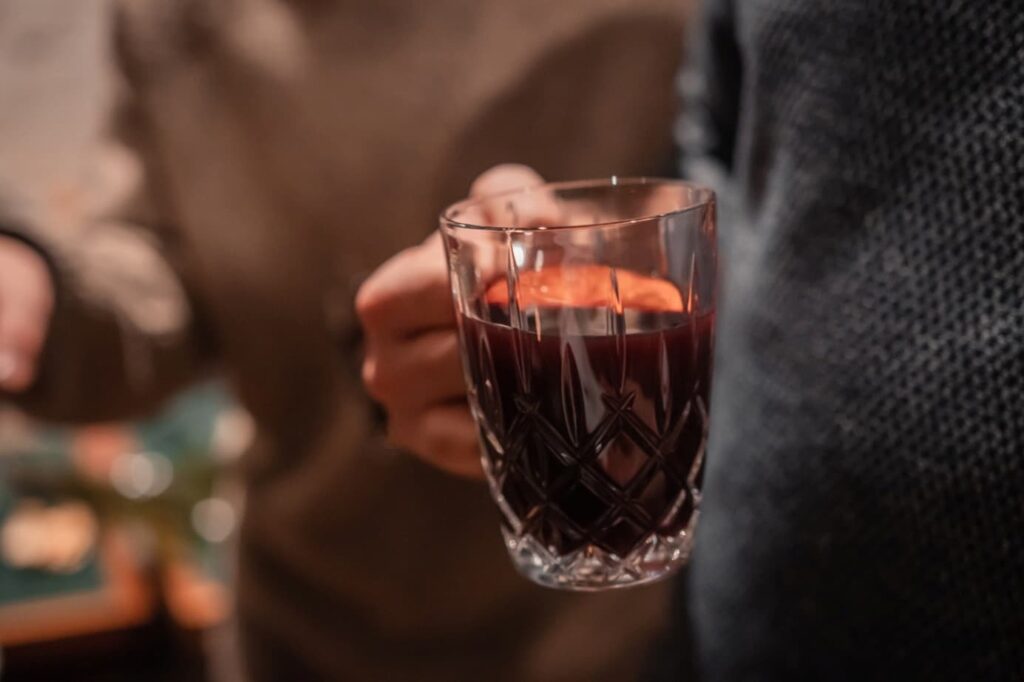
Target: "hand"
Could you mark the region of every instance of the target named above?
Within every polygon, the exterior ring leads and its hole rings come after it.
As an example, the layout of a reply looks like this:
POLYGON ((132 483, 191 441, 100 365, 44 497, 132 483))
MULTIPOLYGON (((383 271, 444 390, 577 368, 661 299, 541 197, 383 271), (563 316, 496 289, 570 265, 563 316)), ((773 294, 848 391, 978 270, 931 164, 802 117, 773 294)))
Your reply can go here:
POLYGON ((38 360, 49 325, 54 303, 54 288, 48 269, 41 256, 29 247, 11 238, 0 237, 0 392, 17 393, 29 387, 35 379, 38 360))
MULTIPOLYGON (((437 232, 422 244, 399 253, 379 268, 362 286, 356 297, 356 307, 366 334, 366 352, 362 375, 368 391, 388 412, 388 436, 392 443, 415 454, 436 467, 462 476, 482 477, 482 470, 476 429, 467 405, 453 305, 442 241, 437 232)), ((502 165, 485 172, 473 184, 470 196, 482 196, 509 189, 539 184, 544 180, 526 166, 502 165)))

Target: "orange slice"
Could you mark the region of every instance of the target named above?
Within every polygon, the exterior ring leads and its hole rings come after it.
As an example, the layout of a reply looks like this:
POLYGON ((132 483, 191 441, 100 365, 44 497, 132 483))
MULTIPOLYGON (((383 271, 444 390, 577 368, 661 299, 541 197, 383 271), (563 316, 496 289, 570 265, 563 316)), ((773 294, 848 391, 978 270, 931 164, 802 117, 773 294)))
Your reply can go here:
MULTIPOLYGON (((601 265, 548 266, 539 270, 521 272, 518 282, 518 299, 520 307, 541 306, 606 307, 615 305, 610 267, 601 265)), ((642 275, 629 270, 616 268, 616 276, 622 308, 659 312, 684 312, 684 303, 677 286, 666 280, 642 275)), ((504 279, 494 282, 484 295, 489 304, 507 305, 509 301, 508 282, 504 279)))

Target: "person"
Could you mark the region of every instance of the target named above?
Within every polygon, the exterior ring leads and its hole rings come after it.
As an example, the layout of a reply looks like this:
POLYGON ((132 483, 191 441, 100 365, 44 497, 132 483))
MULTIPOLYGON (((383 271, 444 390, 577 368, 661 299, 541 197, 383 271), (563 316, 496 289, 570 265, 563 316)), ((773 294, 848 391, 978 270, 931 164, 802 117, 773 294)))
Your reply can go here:
MULTIPOLYGON (((693 627, 700 671, 707 680, 871 679, 1016 680, 1024 673, 1024 471, 1024 413, 1019 409, 1024 363, 1024 198, 1021 161, 1024 156, 1024 15, 1012 0, 957 4, 912 0, 899 3, 708 0, 703 4, 690 63, 680 80, 684 106, 675 131, 683 153, 682 174, 718 190, 724 286, 702 514, 687 582, 674 607, 678 633, 693 627)), ((368 280, 360 297, 369 331, 404 328, 388 311, 389 299, 426 286, 442 287, 440 250, 431 248, 401 255, 368 280), (398 264, 413 276, 398 281, 398 264)), ((428 409, 412 415, 382 391, 400 440, 415 445, 431 427, 428 409)), ((682 635, 667 641, 651 679, 680 680, 682 635)), ((476 182, 473 192, 538 181, 520 169, 497 168, 476 182)), ((389 338, 370 348, 368 374, 402 350, 389 338)), ((443 367, 422 356, 406 376, 439 375, 443 367)), ((469 447, 449 457, 473 458, 469 447)))
MULTIPOLYGON (((553 175, 653 172, 666 163, 672 80, 686 7, 673 0, 466 2, 259 0, 117 3, 110 44, 116 46, 118 105, 111 114, 111 134, 96 153, 106 197, 74 231, 53 230, 36 206, 5 202, 0 221, 0 396, 41 417, 64 421, 123 419, 155 409, 168 395, 212 371, 221 371, 257 423, 253 446, 242 460, 247 493, 238 560, 238 621, 250 679, 439 680, 620 680, 632 678, 665 612, 663 586, 626 594, 583 596, 540 590, 515 574, 502 547, 497 514, 482 485, 445 476, 383 441, 358 373, 360 342, 352 301, 360 278, 395 251, 427 236, 430 222, 478 171, 513 154, 553 175)), ((408 410, 454 383, 420 382, 405 370, 412 355, 386 367, 408 410)), ((441 423, 420 442, 427 462, 443 460, 447 447, 441 423)), ((417 295, 396 303, 399 316, 429 305, 432 299, 417 295)), ((415 350, 425 357, 451 351, 451 341, 440 338, 415 350)))

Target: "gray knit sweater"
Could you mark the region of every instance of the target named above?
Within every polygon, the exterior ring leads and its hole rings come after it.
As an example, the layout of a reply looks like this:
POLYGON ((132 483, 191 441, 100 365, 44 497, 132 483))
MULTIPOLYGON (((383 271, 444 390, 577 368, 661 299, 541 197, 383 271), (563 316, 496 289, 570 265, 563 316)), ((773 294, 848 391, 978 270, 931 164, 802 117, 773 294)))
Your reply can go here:
POLYGON ((713 0, 706 3, 697 59, 682 80, 687 107, 677 133, 686 154, 684 173, 715 183, 724 199, 720 221, 726 274, 704 505, 689 583, 689 601, 704 678, 715 682, 755 679, 1024 679, 1024 0, 713 0))

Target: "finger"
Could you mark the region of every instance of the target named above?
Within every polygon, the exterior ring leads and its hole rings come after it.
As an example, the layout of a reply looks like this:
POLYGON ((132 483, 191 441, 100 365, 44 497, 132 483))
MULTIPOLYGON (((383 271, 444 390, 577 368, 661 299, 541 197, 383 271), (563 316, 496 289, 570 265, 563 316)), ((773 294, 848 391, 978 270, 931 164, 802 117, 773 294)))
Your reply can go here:
POLYGON ((389 422, 389 438, 393 444, 411 452, 435 467, 460 476, 482 479, 483 473, 475 425, 466 404, 438 406, 408 418, 400 418, 389 422))
POLYGON ((19 392, 27 388, 35 378, 36 366, 54 303, 52 283, 44 261, 38 253, 21 243, 0 237, 0 391, 19 392))
POLYGON ((506 191, 542 185, 545 181, 543 177, 532 168, 523 164, 499 164, 480 174, 473 182, 470 189, 470 197, 479 198, 506 191))
POLYGON ((454 311, 445 258, 438 238, 400 253, 380 267, 362 286, 356 296, 356 308, 368 336, 383 335, 406 337, 422 331, 454 325, 454 311))
POLYGON ((0 390, 10 393, 19 393, 27 389, 34 381, 36 374, 36 362, 30 354, 20 353, 15 350, 5 349, 0 351, 0 390))
POLYGON ((537 172, 527 166, 519 164, 503 164, 487 170, 475 180, 471 188, 470 197, 483 199, 480 205, 487 225, 505 227, 533 227, 557 225, 563 221, 562 210, 553 193, 540 187, 545 181, 537 172))
POLYGON ((0 389, 12 393, 21 392, 30 386, 36 377, 38 358, 44 341, 45 315, 34 305, 22 304, 12 301, 3 303, 0 309, 0 389))
POLYGON ((403 342, 395 343, 371 341, 367 351, 367 357, 363 370, 363 379, 369 393, 390 410, 419 410, 429 405, 465 398, 466 393, 457 335, 454 331, 428 332, 403 342))

